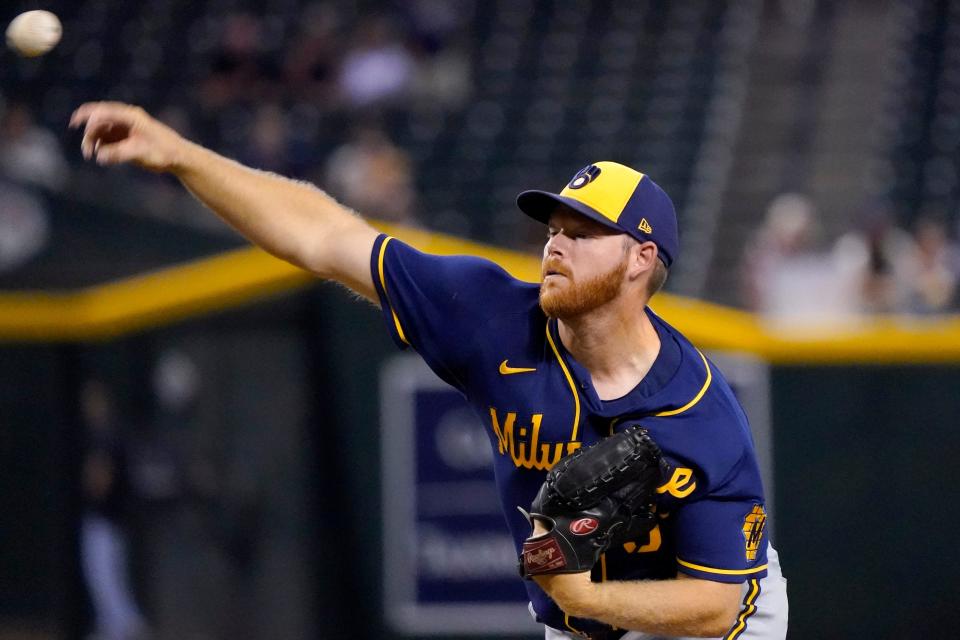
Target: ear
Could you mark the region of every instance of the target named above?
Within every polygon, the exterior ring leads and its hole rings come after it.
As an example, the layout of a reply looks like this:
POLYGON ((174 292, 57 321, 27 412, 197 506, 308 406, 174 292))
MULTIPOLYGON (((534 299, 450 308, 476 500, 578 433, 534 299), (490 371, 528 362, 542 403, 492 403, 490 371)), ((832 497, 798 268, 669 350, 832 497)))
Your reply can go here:
POLYGON ((640 243, 636 242, 630 248, 628 254, 628 262, 627 275, 630 280, 635 280, 652 270, 658 257, 658 249, 654 242, 650 241, 640 243))

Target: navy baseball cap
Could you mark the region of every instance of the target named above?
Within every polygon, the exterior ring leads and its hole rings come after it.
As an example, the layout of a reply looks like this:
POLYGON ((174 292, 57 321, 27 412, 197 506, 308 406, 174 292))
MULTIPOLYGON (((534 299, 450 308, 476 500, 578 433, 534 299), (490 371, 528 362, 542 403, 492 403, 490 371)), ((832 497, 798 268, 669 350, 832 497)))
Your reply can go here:
POLYGON ((548 223, 550 214, 561 204, 608 227, 626 233, 641 242, 652 241, 658 248, 658 256, 668 268, 679 255, 679 241, 677 219, 674 206, 668 195, 648 176, 619 163, 604 161, 589 165, 580 170, 559 194, 537 190, 527 190, 517 196, 517 205, 525 214, 543 223, 548 223))

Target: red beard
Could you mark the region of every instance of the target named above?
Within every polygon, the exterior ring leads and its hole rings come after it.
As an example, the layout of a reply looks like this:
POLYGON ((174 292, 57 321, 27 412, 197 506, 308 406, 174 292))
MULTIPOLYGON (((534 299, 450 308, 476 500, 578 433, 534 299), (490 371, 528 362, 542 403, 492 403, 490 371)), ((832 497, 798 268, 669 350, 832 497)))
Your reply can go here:
POLYGON ((564 319, 578 316, 604 305, 615 299, 620 292, 628 261, 622 260, 619 264, 608 272, 581 283, 574 280, 565 272, 560 272, 571 281, 562 287, 541 285, 539 300, 541 308, 548 317, 564 319))

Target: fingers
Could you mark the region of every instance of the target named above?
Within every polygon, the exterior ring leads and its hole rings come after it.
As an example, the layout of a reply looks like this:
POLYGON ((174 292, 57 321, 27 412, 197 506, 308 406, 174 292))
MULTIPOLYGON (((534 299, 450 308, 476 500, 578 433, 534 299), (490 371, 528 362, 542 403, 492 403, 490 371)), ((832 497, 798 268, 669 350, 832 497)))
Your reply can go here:
POLYGON ((94 102, 84 104, 77 108, 71 116, 69 124, 71 128, 83 127, 84 134, 81 143, 81 152, 84 158, 88 160, 95 158, 98 164, 103 165, 118 164, 134 159, 136 146, 131 139, 130 134, 143 112, 139 108, 116 102, 94 102))
POLYGON ((102 140, 114 127, 114 123, 110 121, 99 119, 91 119, 87 123, 81 143, 81 151, 84 158, 88 160, 92 158, 97 152, 102 140))
POLYGON ((75 129, 82 128, 81 153, 86 160, 95 159, 99 165, 110 165, 130 162, 152 171, 165 171, 171 158, 175 156, 178 139, 176 133, 154 120, 140 107, 118 102, 92 102, 80 105, 71 115, 69 126, 75 129))
POLYGON ((85 159, 91 159, 97 152, 104 138, 115 128, 121 130, 130 129, 134 123, 138 114, 138 110, 132 106, 116 102, 93 102, 83 104, 75 110, 70 119, 69 126, 75 128, 84 127, 84 135, 81 144, 81 151, 85 159))
POLYGON ((74 129, 80 127, 94 116, 109 118, 119 121, 132 121, 137 113, 137 108, 125 103, 105 101, 98 102, 89 102, 81 105, 72 113, 69 123, 69 127, 74 129))
POLYGON ((104 144, 99 144, 95 150, 96 163, 104 166, 125 163, 137 157, 135 140, 126 139, 119 142, 104 144))

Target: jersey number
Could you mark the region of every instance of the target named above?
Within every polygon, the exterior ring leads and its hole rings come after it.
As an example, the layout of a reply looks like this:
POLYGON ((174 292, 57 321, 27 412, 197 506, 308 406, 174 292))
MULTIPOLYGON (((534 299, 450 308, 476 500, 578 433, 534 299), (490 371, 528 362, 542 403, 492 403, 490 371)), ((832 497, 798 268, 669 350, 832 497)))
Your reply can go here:
POLYGON ((628 553, 644 553, 655 552, 660 549, 662 542, 661 531, 658 523, 647 535, 647 540, 645 544, 639 545, 635 542, 628 542, 623 544, 624 550, 628 553))

